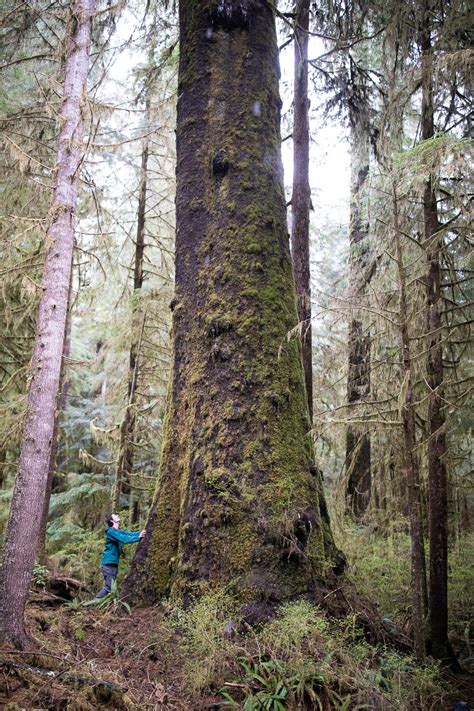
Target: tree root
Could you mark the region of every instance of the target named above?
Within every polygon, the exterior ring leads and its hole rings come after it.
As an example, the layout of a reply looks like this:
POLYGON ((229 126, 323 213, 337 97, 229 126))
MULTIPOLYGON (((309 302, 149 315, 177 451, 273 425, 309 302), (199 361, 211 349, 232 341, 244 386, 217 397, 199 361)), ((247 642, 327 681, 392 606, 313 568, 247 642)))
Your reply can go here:
POLYGON ((0 658, 0 667, 6 667, 28 672, 44 676, 67 683, 89 686, 121 693, 125 693, 126 689, 111 682, 101 680, 91 677, 86 677, 61 671, 56 671, 38 667, 32 666, 28 664, 0 658))

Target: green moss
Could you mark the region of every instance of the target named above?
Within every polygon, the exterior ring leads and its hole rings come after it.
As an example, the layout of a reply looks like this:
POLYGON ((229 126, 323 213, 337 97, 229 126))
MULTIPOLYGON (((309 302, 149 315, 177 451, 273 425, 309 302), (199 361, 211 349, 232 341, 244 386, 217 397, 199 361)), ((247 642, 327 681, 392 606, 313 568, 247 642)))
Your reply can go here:
POLYGON ((230 538, 228 554, 228 560, 232 570, 238 573, 248 571, 251 563, 255 547, 254 540, 255 532, 252 523, 244 521, 238 521, 238 527, 234 526, 230 538))
POLYGON ((256 254, 258 255, 262 253, 262 247, 260 243, 255 241, 256 242, 248 242, 246 246, 246 251, 250 254, 256 254))
POLYGON ((230 313, 226 311, 223 303, 221 308, 216 308, 205 314, 204 321, 208 329, 210 335, 217 335, 220 333, 228 331, 232 329, 234 321, 230 313))
POLYGON ((219 496, 227 495, 227 498, 230 494, 232 489, 235 489, 235 479, 232 473, 227 469, 223 467, 213 468, 205 471, 205 480, 208 487, 211 492, 219 496))
POLYGON ((161 526, 153 531, 150 544, 148 569, 151 573, 154 591, 160 597, 168 593, 173 563, 177 548, 178 527, 176 519, 176 509, 175 492, 168 487, 161 491, 157 506, 157 520, 170 522, 165 526, 161 526))

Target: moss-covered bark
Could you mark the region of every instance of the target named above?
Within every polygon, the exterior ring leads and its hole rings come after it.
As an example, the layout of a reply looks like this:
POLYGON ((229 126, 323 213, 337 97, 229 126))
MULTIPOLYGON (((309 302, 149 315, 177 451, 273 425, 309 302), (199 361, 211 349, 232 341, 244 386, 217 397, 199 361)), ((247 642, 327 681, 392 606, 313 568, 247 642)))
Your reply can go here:
POLYGON ((334 548, 319 476, 314 465, 299 340, 287 341, 287 333, 298 323, 290 257, 280 151, 278 57, 274 23, 270 2, 181 2, 180 18, 181 47, 178 91, 176 289, 173 307, 174 361, 161 471, 146 537, 135 558, 125 589, 133 598, 151 601, 168 592, 187 598, 217 584, 226 584, 245 602, 284 599, 310 590, 333 564, 334 548))

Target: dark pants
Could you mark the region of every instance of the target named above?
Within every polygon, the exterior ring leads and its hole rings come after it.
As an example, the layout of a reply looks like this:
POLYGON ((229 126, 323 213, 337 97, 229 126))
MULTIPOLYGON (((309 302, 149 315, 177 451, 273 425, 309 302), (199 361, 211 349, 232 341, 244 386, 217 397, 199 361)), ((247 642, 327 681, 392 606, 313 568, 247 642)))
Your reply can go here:
POLYGON ((100 592, 96 595, 96 599, 102 598, 111 592, 112 582, 116 579, 118 572, 118 566, 109 564, 101 566, 101 571, 103 575, 104 579, 104 586, 100 592))

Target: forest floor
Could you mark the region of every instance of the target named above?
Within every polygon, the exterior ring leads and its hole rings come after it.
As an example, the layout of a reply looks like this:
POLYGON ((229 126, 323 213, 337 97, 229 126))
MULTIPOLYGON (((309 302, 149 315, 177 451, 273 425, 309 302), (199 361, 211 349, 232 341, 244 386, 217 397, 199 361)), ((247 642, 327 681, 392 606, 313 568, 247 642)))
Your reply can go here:
POLYGON ((26 660, 31 666, 61 673, 54 678, 21 668, 4 667, 0 669, 0 707, 11 711, 49 709, 67 709, 71 711, 88 711, 92 709, 139 709, 143 710, 166 709, 186 710, 215 707, 216 699, 194 699, 185 690, 187 681, 183 677, 183 663, 175 635, 163 621, 163 612, 157 608, 135 609, 131 615, 125 608, 104 610, 89 608, 70 609, 31 604, 27 610, 27 627, 40 644, 38 654, 34 656, 21 653, 1 653, 0 663, 7 659, 23 665, 26 660))
MULTIPOLYGON (((105 608, 45 604, 39 595, 27 605, 27 627, 38 644, 38 653, 34 655, 0 649, 0 707, 8 711, 37 711, 44 710, 93 711, 97 709, 155 711, 196 711, 227 708, 256 710, 265 709, 366 709, 375 711, 393 709, 437 711, 451 710, 456 702, 474 699, 474 680, 465 674, 430 685, 427 680, 410 682, 406 675, 404 685, 418 684, 416 705, 408 690, 390 697, 380 691, 387 676, 374 676, 376 654, 358 652, 367 681, 363 691, 357 691, 357 669, 344 669, 344 682, 338 685, 338 693, 323 689, 330 677, 321 675, 317 680, 318 695, 305 697, 303 692, 299 702, 281 699, 282 705, 270 700, 266 706, 264 696, 257 697, 257 676, 235 676, 236 652, 249 655, 248 641, 235 630, 232 643, 234 658, 226 658, 225 635, 218 641, 211 626, 201 625, 197 616, 182 627, 169 619, 172 612, 165 606, 129 609, 117 599, 105 608), (190 647, 185 625, 194 625, 199 648, 190 647), (244 706, 244 690, 254 699, 244 706), (222 694, 224 678, 229 697, 222 694), (55 673, 47 676, 39 671, 46 669, 55 673), (28 664, 37 670, 27 669, 28 664)), ((348 659, 355 660, 353 651, 345 657, 340 649, 337 653, 347 668, 348 659)), ((398 670, 401 679, 406 672, 398 670)), ((364 648, 360 638, 357 646, 364 648)), ((325 652, 320 650, 322 660, 325 652)))

